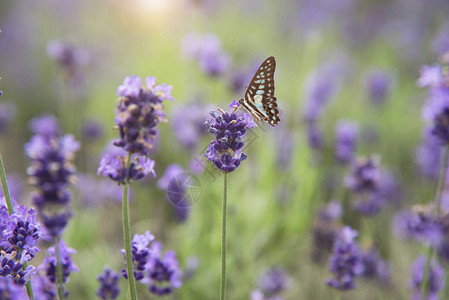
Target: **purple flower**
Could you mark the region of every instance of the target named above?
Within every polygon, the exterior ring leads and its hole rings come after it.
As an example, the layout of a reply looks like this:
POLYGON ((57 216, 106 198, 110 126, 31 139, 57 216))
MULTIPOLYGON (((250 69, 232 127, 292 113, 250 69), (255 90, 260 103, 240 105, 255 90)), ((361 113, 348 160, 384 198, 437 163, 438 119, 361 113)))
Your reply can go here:
MULTIPOLYGON (((443 269, 436 260, 432 259, 430 263, 427 278, 427 295, 426 299, 433 300, 439 300, 438 294, 444 285, 445 279, 445 273, 443 269)), ((413 295, 413 299, 417 300, 422 299, 421 294, 421 287, 423 280, 425 269, 426 259, 424 255, 418 257, 412 265, 412 276, 411 283, 414 294, 413 295)))
POLYGON ((194 151, 197 147, 201 139, 207 132, 207 128, 204 124, 204 120, 207 116, 207 113, 205 113, 208 109, 204 105, 196 104, 195 103, 190 105, 177 107, 173 111, 171 120, 173 132, 175 136, 182 146, 191 151, 194 151))
POLYGON ((323 257, 331 251, 341 226, 337 223, 341 216, 343 211, 342 207, 340 203, 335 201, 330 201, 324 208, 320 209, 317 215, 314 220, 312 230, 312 238, 313 248, 311 254, 312 260, 315 262, 321 262, 323 257))
POLYGON ((363 265, 358 244, 354 240, 358 234, 357 231, 351 229, 351 228, 347 226, 343 228, 334 244, 333 253, 329 261, 329 270, 334 274, 334 278, 327 280, 327 284, 339 290, 347 290, 354 289, 356 285, 353 277, 362 275, 364 266, 363 265))
POLYGON ((307 135, 309 146, 313 149, 322 149, 324 146, 324 140, 323 133, 320 127, 314 122, 310 123, 307 123, 307 135))
MULTIPOLYGON (((68 248, 64 241, 60 240, 58 244, 59 250, 59 254, 62 271, 63 283, 67 283, 70 273, 79 271, 78 267, 72 262, 71 255, 76 254, 75 250, 71 248, 68 248)), ((44 270, 46 275, 50 282, 54 284, 57 282, 56 275, 56 269, 57 265, 56 252, 55 245, 46 250, 48 256, 44 258, 42 265, 38 268, 44 270)))
MULTIPOLYGON (((144 235, 135 234, 131 243, 134 274, 135 279, 138 281, 142 280, 144 278, 144 274, 145 268, 149 260, 152 253, 150 249, 150 245, 154 240, 154 236, 149 232, 151 231, 146 231, 144 235)), ((122 274, 124 278, 128 279, 127 269, 122 269, 122 274)), ((125 251, 123 248, 121 251, 123 255, 125 255, 125 251)), ((126 257, 125 259, 125 266, 126 264, 126 257)))
POLYGON ((119 281, 119 273, 115 271, 111 271, 110 269, 106 267, 101 274, 97 276, 97 279, 100 283, 100 287, 97 292, 97 296, 102 299, 116 299, 118 296, 120 292, 119 281))
POLYGON ((364 268, 363 277, 370 279, 375 279, 382 283, 388 284, 391 276, 391 272, 390 267, 386 261, 381 258, 376 250, 371 249, 366 251, 361 254, 361 258, 364 268))
POLYGON ((28 282, 35 271, 35 267, 31 265, 23 269, 23 265, 33 257, 25 251, 20 254, 14 251, 7 253, 1 249, 0 275, 1 277, 8 278, 12 278, 16 284, 23 286, 28 282))
POLYGON ((131 181, 136 181, 141 179, 147 175, 151 173, 156 178, 156 174, 154 168, 155 162, 148 157, 136 156, 132 156, 131 161, 129 168, 128 169, 127 164, 128 156, 118 156, 116 157, 105 154, 101 160, 100 165, 97 171, 97 175, 101 174, 106 177, 108 177, 117 182, 121 184, 124 184, 131 181))
POLYGON ((76 184, 77 190, 83 202, 86 206, 97 206, 105 204, 107 200, 113 200, 120 201, 122 196, 122 191, 121 187, 112 181, 106 179, 102 179, 98 180, 95 176, 88 174, 78 174, 78 178, 76 184))
POLYGON ((2 238, 0 244, 2 248, 8 252, 15 251, 21 254, 24 249, 31 257, 34 257, 34 253, 41 251, 37 246, 37 242, 40 235, 39 223, 37 221, 36 215, 34 210, 21 205, 15 207, 15 211, 10 215, 7 223, 2 232, 2 238))
POLYGON ((91 119, 84 122, 82 127, 82 131, 81 133, 84 139, 90 142, 94 141, 102 137, 103 133, 103 128, 101 123, 95 120, 91 119))
POLYGON ((6 132, 10 124, 14 118, 16 113, 16 106, 14 103, 6 102, 2 102, 4 103, 0 103, 0 133, 6 132))
POLYGON ((424 132, 421 144, 419 146, 416 151, 415 160, 419 166, 421 173, 427 177, 435 179, 439 174, 440 165, 440 161, 442 146, 439 142, 437 138, 433 135, 430 129, 426 129, 424 132))
POLYGON ((126 152, 139 153, 143 155, 148 155, 153 145, 153 140, 157 133, 155 127, 161 122, 166 122, 166 116, 163 110, 162 101, 167 100, 173 101, 171 94, 172 86, 162 85, 156 85, 156 79, 153 77, 147 77, 145 81, 145 86, 142 88, 142 79, 137 76, 125 77, 124 84, 118 87, 117 95, 121 97, 118 102, 116 108, 116 116, 114 121, 119 130, 120 139, 114 141, 114 145, 123 148, 126 152))
MULTIPOLYGON (((49 234, 54 237, 60 235, 66 224, 70 213, 68 205, 71 197, 68 188, 74 181, 76 168, 72 164, 74 157, 74 153, 79 149, 79 143, 70 135, 59 137, 57 128, 55 128, 52 121, 49 123, 43 119, 37 119, 33 121, 38 124, 46 124, 48 125, 33 127, 39 132, 25 146, 26 153, 30 160, 30 166, 27 171, 29 178, 29 182, 37 189, 32 197, 32 201, 37 207, 41 219, 49 234)), ((45 120, 52 120, 52 117, 46 117, 45 120)))
POLYGON ((212 118, 208 119, 205 124, 209 128, 209 132, 215 136, 215 138, 210 144, 205 154, 203 154, 207 157, 208 161, 212 161, 216 168, 220 169, 224 173, 228 173, 234 171, 247 156, 247 155, 241 151, 244 145, 243 137, 246 132, 252 125, 246 117, 237 115, 235 109, 230 112, 225 112, 220 109, 221 115, 220 115, 215 111, 210 112, 212 118))
POLYGON ((368 72, 365 78, 365 87, 369 100, 374 104, 381 104, 385 102, 389 95, 392 89, 394 84, 394 80, 392 74, 387 71, 381 70, 377 70, 373 69, 368 72))
POLYGON ((403 239, 412 239, 435 246, 440 244, 443 238, 444 233, 442 223, 441 225, 440 219, 424 209, 420 209, 419 207, 415 207, 415 211, 411 212, 405 211, 398 213, 394 218, 393 222, 396 235, 403 239))
POLYGON ((157 184, 159 188, 163 189, 167 192, 167 196, 171 204, 172 204, 176 219, 181 222, 185 222, 188 218, 190 211, 189 207, 190 203, 186 194, 188 187, 192 182, 191 176, 184 171, 183 168, 176 164, 172 164, 167 167, 164 175, 160 178, 157 184))
MULTIPOLYGON (((15 283, 13 278, 9 277, 0 277, 0 294, 2 298, 0 298, 6 300, 23 299, 27 299, 26 289, 22 286, 19 285, 15 283)), ((37 298, 35 293, 35 298, 37 299, 41 299, 41 298, 37 298)), ((43 300, 48 300, 43 298, 42 298, 43 300)), ((34 289, 34 284, 33 286, 33 291, 34 289)), ((33 276, 34 280, 35 276, 33 276)))
POLYGON ((44 300, 52 300, 56 299, 56 285, 49 280, 48 277, 44 276, 39 273, 38 273, 32 277, 31 281, 33 289, 33 291, 35 299, 44 300))
POLYGON ((339 162, 346 164, 352 161, 356 149, 358 138, 359 131, 357 124, 347 121, 341 120, 337 122, 335 144, 335 155, 339 162))
POLYGON ((269 269, 265 272, 261 274, 257 281, 257 285, 258 289, 251 292, 250 298, 251 300, 260 299, 280 299, 279 294, 286 290, 290 284, 290 280, 288 276, 284 272, 282 269, 273 267, 269 269), (257 298, 262 294, 263 298, 257 298))
POLYGON ((360 193, 377 191, 378 189, 381 176, 381 172, 379 167, 380 159, 378 156, 373 156, 368 158, 362 157, 360 158, 352 164, 350 175, 345 178, 345 183, 346 187, 357 193, 360 193))
POLYGON ((31 131, 35 134, 37 134, 45 136, 58 136, 60 132, 58 121, 56 117, 52 115, 44 115, 46 116, 37 117, 32 119, 29 123, 29 127, 31 131))
POLYGON ((162 256, 162 244, 159 242, 153 242, 151 249, 151 256, 145 268, 146 272, 146 276, 141 282, 149 285, 149 289, 153 294, 160 295, 166 295, 172 293, 174 288, 178 289, 182 286, 181 273, 178 262, 173 251, 168 251, 162 256))
POLYGON ((442 82, 442 71, 441 66, 437 65, 432 65, 434 66, 423 66, 420 71, 420 76, 416 83, 418 87, 435 87, 439 86, 442 82))
POLYGON ((52 40, 47 43, 47 53, 50 58, 59 64, 60 68, 67 74, 74 84, 80 83, 82 79, 81 68, 87 65, 90 59, 89 54, 86 50, 75 46, 69 43, 56 40, 52 40))
POLYGON ((183 38, 182 45, 182 50, 185 56, 192 60, 196 61, 204 73, 211 76, 218 76, 224 74, 227 70, 231 62, 231 56, 223 50, 221 42, 218 37, 212 34, 202 34, 190 33, 183 38))
POLYGON ((325 64, 309 75, 306 81, 306 93, 305 97, 306 99, 304 110, 304 118, 308 123, 316 122, 323 112, 326 107, 336 95, 338 92, 340 83, 337 79, 334 67, 329 64, 325 64))

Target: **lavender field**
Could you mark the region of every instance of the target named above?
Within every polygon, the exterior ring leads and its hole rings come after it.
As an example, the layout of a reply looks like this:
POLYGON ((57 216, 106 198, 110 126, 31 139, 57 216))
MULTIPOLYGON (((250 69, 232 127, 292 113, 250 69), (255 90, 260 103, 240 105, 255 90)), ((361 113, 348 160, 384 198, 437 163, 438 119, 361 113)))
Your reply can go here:
POLYGON ((3 1, 0 5, 0 202, 0 299, 240 299, 261 300, 316 299, 449 299, 449 191, 449 26, 449 3, 444 0, 393 0, 389 1, 321 0, 258 1, 178 0, 82 1, 56 0, 28 1, 3 1))

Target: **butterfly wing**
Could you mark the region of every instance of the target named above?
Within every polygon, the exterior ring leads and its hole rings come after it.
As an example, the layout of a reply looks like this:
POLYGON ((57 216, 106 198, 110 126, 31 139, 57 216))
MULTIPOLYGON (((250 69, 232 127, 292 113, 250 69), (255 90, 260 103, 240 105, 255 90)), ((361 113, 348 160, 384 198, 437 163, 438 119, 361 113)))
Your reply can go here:
POLYGON ((264 120, 273 126, 277 125, 280 121, 279 116, 279 112, 277 106, 276 99, 274 96, 274 73, 276 65, 275 58, 272 56, 267 58, 258 69, 252 79, 245 93, 245 98, 240 101, 243 106, 257 121, 264 120))

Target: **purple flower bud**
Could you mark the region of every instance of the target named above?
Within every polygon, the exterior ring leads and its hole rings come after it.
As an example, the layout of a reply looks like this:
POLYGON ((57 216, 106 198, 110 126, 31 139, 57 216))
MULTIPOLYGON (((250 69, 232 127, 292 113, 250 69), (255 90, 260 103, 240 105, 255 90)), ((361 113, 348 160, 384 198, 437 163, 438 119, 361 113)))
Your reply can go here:
POLYGON ((119 156, 115 157, 105 154, 100 162, 100 165, 97 171, 97 175, 103 174, 101 175, 108 177, 117 182, 121 184, 124 184, 131 181, 136 181, 141 179, 147 175, 151 173, 156 178, 156 174, 154 168, 155 162, 149 158, 140 156, 132 156, 131 161, 129 168, 128 169, 127 164, 128 156, 119 156))
POLYGON ((359 276, 363 274, 364 269, 358 244, 354 240, 358 234, 357 231, 353 230, 349 227, 344 227, 340 233, 333 247, 333 253, 329 261, 329 270, 336 276, 325 283, 339 290, 348 290, 353 289, 357 286, 354 281, 354 277, 359 276))
POLYGON ((102 299, 116 299, 118 296, 120 292, 119 281, 119 273, 115 271, 111 271, 107 266, 101 274, 97 276, 97 280, 100 282, 100 287, 97 292, 97 296, 102 299))
POLYGON ((365 76, 365 88, 370 101, 374 104, 380 104, 384 103, 387 99, 392 89, 394 84, 394 80, 392 74, 386 71, 382 70, 372 70, 365 76))
MULTIPOLYGON (((67 246, 63 240, 60 240, 58 244, 59 250, 60 263, 62 268, 63 283, 67 283, 70 273, 79 271, 78 267, 72 262, 71 255, 76 254, 75 250, 67 247, 67 246)), ((45 273, 50 282, 54 284, 57 282, 56 275, 56 269, 57 265, 56 252, 56 245, 47 249, 47 256, 44 260, 42 264, 39 268, 46 271, 45 273)))

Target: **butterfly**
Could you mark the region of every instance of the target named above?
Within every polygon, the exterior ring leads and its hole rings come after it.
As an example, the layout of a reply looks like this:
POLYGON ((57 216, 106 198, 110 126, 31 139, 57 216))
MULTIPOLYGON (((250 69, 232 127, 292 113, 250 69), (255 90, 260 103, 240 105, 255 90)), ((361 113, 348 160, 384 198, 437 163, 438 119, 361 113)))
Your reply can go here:
POLYGON ((257 121, 265 121, 273 127, 279 123, 280 121, 278 108, 274 94, 274 73, 276 65, 275 59, 272 55, 264 61, 258 69, 252 79, 245 93, 245 97, 239 100, 240 106, 252 116, 257 121))

